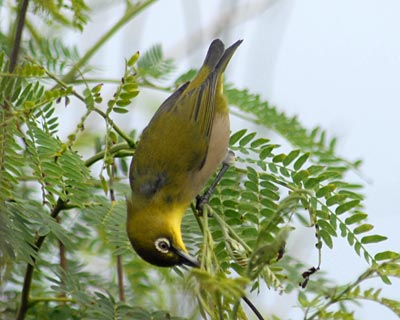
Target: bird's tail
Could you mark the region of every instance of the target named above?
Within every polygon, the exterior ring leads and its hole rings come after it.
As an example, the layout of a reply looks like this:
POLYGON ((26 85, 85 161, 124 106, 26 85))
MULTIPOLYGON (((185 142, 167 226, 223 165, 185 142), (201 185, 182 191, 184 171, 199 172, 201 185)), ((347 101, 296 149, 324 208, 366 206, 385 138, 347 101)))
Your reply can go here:
MULTIPOLYGON (((244 40, 238 40, 224 51, 223 55, 220 57, 218 62, 215 67, 214 71, 218 74, 220 74, 224 72, 229 62, 236 50, 243 41, 244 40)), ((218 41, 222 43, 219 39, 218 41)), ((214 42, 218 40, 214 40, 214 42)), ((213 44, 211 44, 210 49, 212 45, 213 44)))
POLYGON ((219 39, 215 39, 210 45, 206 56, 202 66, 195 78, 193 79, 188 87, 188 91, 202 84, 209 76, 213 74, 217 76, 216 78, 225 71, 226 67, 238 46, 241 44, 242 40, 239 40, 225 50, 224 43, 219 39))

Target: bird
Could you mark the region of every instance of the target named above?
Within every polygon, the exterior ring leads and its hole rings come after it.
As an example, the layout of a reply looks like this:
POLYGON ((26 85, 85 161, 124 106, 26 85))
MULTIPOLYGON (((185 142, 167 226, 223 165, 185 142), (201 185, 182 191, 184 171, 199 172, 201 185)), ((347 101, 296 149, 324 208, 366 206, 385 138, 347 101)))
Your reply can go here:
POLYGON ((126 229, 131 245, 140 257, 151 264, 162 267, 185 265, 192 267, 200 267, 199 261, 188 253, 182 238, 181 222, 188 207, 199 194, 218 167, 227 156, 230 133, 229 110, 227 100, 223 92, 223 73, 242 40, 238 40, 226 49, 221 39, 214 39, 210 45, 203 63, 193 80, 183 84, 163 102, 143 131, 136 147, 129 170, 129 179, 131 194, 127 198, 127 218, 126 229))

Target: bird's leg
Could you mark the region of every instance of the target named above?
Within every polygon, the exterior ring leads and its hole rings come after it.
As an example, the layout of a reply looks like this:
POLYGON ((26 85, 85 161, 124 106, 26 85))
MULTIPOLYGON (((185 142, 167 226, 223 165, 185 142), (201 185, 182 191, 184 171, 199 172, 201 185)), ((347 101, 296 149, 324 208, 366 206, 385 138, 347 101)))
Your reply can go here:
POLYGON ((196 198, 196 208, 198 211, 199 215, 201 215, 203 208, 204 204, 208 203, 209 200, 211 196, 217 185, 222 178, 225 173, 229 168, 235 161, 235 155, 233 151, 229 150, 228 151, 222 163, 222 166, 216 177, 210 186, 202 196, 198 195, 196 198))

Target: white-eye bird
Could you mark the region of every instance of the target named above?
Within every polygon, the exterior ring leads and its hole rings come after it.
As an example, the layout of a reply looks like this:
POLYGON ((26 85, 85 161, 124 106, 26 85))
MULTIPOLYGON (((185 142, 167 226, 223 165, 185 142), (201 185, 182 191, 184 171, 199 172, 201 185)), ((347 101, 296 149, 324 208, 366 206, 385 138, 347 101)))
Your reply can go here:
POLYGON ((183 264, 191 266, 199 266, 198 260, 189 255, 182 239, 181 230, 181 222, 187 208, 205 185, 227 154, 230 130, 228 105, 223 93, 223 73, 235 51, 242 41, 238 41, 225 50, 223 42, 218 39, 212 42, 202 66, 194 79, 184 84, 164 101, 143 132, 134 154, 129 172, 131 196, 127 201, 127 233, 133 248, 146 261, 154 265, 166 267, 183 264))

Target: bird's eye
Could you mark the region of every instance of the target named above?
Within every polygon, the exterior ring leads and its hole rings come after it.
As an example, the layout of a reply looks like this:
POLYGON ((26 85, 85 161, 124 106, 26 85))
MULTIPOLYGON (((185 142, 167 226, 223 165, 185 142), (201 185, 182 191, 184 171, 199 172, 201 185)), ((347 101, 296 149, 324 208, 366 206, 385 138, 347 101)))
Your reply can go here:
POLYGON ((170 249, 170 241, 166 238, 160 238, 155 241, 155 245, 156 249, 162 253, 168 253, 170 249))

